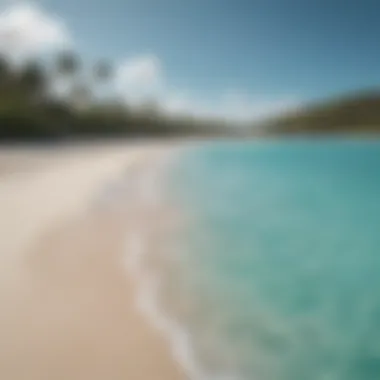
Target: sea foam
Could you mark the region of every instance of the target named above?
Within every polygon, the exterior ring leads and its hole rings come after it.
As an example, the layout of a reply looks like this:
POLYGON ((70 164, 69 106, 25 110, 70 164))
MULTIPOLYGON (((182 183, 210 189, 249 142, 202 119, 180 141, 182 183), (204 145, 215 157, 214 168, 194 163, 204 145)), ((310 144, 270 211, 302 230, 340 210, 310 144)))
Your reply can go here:
MULTIPOLYGON (((161 302, 162 280, 159 272, 144 266, 144 259, 149 253, 149 232, 144 224, 136 222, 134 228, 128 229, 125 240, 125 264, 128 274, 137 282, 136 304, 138 308, 151 324, 163 334, 169 344, 173 357, 180 365, 187 377, 192 380, 241 380, 237 375, 224 373, 210 374, 202 367, 196 356, 196 351, 188 328, 173 316, 168 314, 164 309, 161 302)), ((132 195, 131 191, 129 201, 138 209, 153 209, 160 206, 163 197, 162 168, 156 163, 149 168, 144 168, 137 178, 133 179, 135 190, 132 195)))

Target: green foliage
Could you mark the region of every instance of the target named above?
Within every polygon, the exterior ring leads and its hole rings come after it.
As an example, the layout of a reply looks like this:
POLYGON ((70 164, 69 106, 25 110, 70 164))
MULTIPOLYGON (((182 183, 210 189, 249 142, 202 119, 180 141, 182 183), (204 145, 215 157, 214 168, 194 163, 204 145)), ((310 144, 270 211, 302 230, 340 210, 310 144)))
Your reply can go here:
POLYGON ((53 67, 49 67, 46 62, 32 61, 25 63, 21 69, 12 66, 5 56, 0 56, 0 140, 80 138, 85 137, 130 136, 232 136, 238 137, 271 134, 288 134, 358 132, 380 132, 380 91, 370 91, 353 95, 307 107, 295 113, 269 120, 259 128, 252 129, 251 133, 230 124, 213 121, 204 121, 188 117, 168 117, 161 112, 158 104, 152 99, 147 101, 139 110, 129 107, 120 99, 108 96, 101 102, 96 99, 96 89, 105 88, 113 81, 114 71, 113 67, 107 60, 102 60, 90 66, 90 72, 86 76, 80 57, 72 52, 66 51, 60 53, 54 60, 53 67), (59 99, 52 97, 52 85, 58 79, 63 80, 67 86, 66 95, 59 99))
POLYGON ((21 91, 20 92, 24 94, 24 98, 30 100, 35 100, 37 96, 42 94, 45 92, 47 85, 47 80, 45 72, 43 68, 39 63, 35 62, 29 62, 21 71, 17 76, 14 85, 18 87, 21 91))
POLYGON ((110 63, 104 60, 103 60, 96 63, 95 64, 93 68, 93 73, 95 80, 96 80, 100 82, 105 82, 111 78, 113 72, 112 67, 110 63))
POLYGON ((52 71, 42 62, 29 62, 20 69, 11 66, 5 57, 0 57, 0 140, 58 139, 63 138, 101 137, 114 136, 169 136, 203 134, 216 134, 217 128, 208 123, 195 122, 186 118, 178 119, 168 118, 161 115, 156 104, 149 101, 141 111, 134 111, 117 99, 92 103, 94 89, 99 85, 105 85, 112 80, 113 74, 112 66, 106 61, 97 62, 92 68, 91 76, 94 80, 91 87, 80 74, 82 65, 78 56, 70 52, 63 52, 55 60, 52 71), (59 78, 67 82, 68 88, 67 94, 61 100, 55 99, 51 96, 52 81, 59 78), (53 71, 54 76, 49 75, 53 71))
POLYGON ((340 133, 349 132, 357 133, 380 132, 380 91, 374 90, 372 91, 365 91, 342 97, 304 108, 298 112, 290 115, 273 120, 269 123, 268 128, 272 133, 282 133, 286 134, 293 133, 301 134, 310 133, 314 134, 323 133, 340 133))
POLYGON ((73 52, 69 51, 64 51, 66 52, 62 52, 57 56, 55 65, 56 70, 59 75, 66 76, 68 77, 76 75, 79 71, 81 67, 81 62, 79 56, 73 52))

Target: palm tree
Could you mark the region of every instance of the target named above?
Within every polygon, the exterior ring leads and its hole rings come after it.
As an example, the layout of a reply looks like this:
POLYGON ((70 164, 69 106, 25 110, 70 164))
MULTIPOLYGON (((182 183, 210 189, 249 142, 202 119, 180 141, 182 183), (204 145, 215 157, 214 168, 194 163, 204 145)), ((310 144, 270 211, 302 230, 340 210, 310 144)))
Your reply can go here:
POLYGON ((113 75, 113 67, 107 60, 101 60, 94 64, 92 71, 92 75, 95 93, 99 95, 103 100, 103 105, 109 105, 110 102, 109 85, 111 83, 113 75))
POLYGON ((81 63, 79 57, 76 53, 69 51, 64 51, 59 54, 56 60, 56 71, 59 76, 65 78, 72 78, 78 74, 81 68, 81 63))
POLYGON ((81 73, 82 65, 79 56, 75 52, 69 51, 62 51, 57 57, 55 63, 55 74, 56 78, 62 86, 64 81, 66 86, 68 84, 67 93, 67 99, 68 103, 74 106, 75 100, 75 93, 77 93, 77 84, 81 73))
POLYGON ((11 73, 11 70, 9 62, 4 56, 0 56, 0 85, 7 81, 8 80, 11 73))
POLYGON ((110 80, 112 76, 112 67, 110 63, 104 60, 97 62, 94 66, 93 70, 93 74, 96 81, 100 83, 104 83, 110 80))
POLYGON ((0 55, 0 95, 2 96, 9 97, 9 88, 14 78, 14 73, 11 67, 9 60, 4 56, 0 55))
POLYGON ((19 73, 17 77, 19 88, 22 92, 23 96, 25 96, 27 101, 30 102, 39 101, 45 94, 47 87, 47 77, 45 69, 37 61, 31 61, 25 64, 25 65, 19 73))

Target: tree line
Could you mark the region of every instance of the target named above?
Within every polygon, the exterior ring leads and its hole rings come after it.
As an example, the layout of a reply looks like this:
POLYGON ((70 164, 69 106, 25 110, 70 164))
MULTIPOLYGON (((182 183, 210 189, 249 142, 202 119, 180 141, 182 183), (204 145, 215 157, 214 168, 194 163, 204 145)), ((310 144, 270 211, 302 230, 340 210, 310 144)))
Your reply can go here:
POLYGON ((116 96, 99 96, 103 89, 107 88, 114 79, 114 71, 112 66, 107 60, 99 60, 86 69, 79 56, 66 50, 47 60, 30 60, 17 65, 4 55, 0 55, 0 140, 55 139, 126 136, 148 136, 221 135, 230 133, 230 129, 220 122, 200 120, 190 117, 173 117, 162 112, 151 102, 147 102, 144 108, 135 109, 116 96))
POLYGON ((157 137, 200 136, 237 136, 242 137, 291 134, 310 134, 380 132, 380 93, 378 89, 345 95, 305 107, 291 114, 273 117, 242 129, 232 123, 215 120, 208 120, 187 116, 170 116, 164 112, 152 101, 147 101, 143 107, 136 108, 131 106, 114 94, 104 95, 114 82, 115 73, 112 64, 106 60, 100 60, 85 67, 79 55, 70 51, 64 51, 46 59, 35 59, 16 64, 5 55, 0 55, 0 141, 39 140, 43 139, 52 140, 126 136, 135 137, 152 136, 157 137))
POLYGON ((376 134, 380 132, 380 89, 374 88, 341 95, 316 103, 314 103, 288 115, 275 118, 266 122, 263 127, 267 134, 273 134, 277 135, 304 134, 313 135, 317 134, 346 133, 358 134, 363 133, 367 133, 376 134))

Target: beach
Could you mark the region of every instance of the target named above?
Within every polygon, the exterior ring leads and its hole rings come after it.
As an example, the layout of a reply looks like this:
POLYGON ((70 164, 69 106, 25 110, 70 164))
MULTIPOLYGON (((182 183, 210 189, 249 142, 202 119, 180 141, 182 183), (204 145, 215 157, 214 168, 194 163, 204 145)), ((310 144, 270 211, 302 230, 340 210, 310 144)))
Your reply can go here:
MULTIPOLYGON (((149 219, 150 227, 160 220, 159 211, 143 211, 128 203, 128 172, 138 165, 139 170, 149 167, 172 148, 168 144, 148 143, 116 143, 103 145, 43 150, 7 149, 0 153, 0 250, 1 254, 0 297, 0 377, 17 380, 50 379, 183 379, 184 374, 164 334, 149 321, 138 307, 136 279, 128 269, 128 248, 134 246, 132 240, 138 224, 140 234, 149 219), (122 176, 127 176, 123 183, 119 181, 122 176)), ((154 204, 154 196, 145 194, 154 204)))
POLYGON ((380 180, 378 174, 380 159, 380 142, 329 140, 321 141, 268 141, 250 144, 185 142, 118 142, 52 145, 43 147, 9 147, 0 151, 0 378, 17 380, 86 379, 160 379, 165 380, 196 379, 379 379, 379 298, 373 290, 379 287, 378 227, 380 180))

